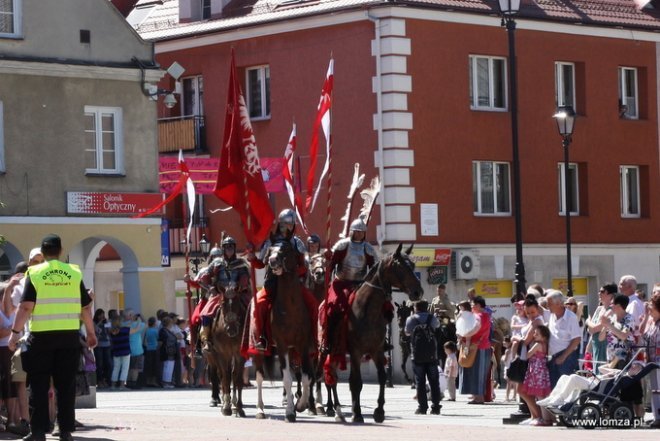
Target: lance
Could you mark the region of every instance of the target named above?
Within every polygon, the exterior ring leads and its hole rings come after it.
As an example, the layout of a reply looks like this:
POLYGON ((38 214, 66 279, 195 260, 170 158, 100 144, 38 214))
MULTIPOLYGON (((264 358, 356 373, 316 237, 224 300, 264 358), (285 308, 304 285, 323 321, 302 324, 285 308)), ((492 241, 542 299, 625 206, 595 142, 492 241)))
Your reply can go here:
POLYGON ((360 175, 359 172, 360 167, 359 163, 354 163, 354 172, 353 177, 347 198, 347 204, 346 211, 342 219, 344 222, 341 234, 340 235, 341 238, 347 237, 349 231, 348 231, 351 220, 351 215, 354 203, 355 196, 358 190, 362 185, 364 180, 365 174, 360 175))

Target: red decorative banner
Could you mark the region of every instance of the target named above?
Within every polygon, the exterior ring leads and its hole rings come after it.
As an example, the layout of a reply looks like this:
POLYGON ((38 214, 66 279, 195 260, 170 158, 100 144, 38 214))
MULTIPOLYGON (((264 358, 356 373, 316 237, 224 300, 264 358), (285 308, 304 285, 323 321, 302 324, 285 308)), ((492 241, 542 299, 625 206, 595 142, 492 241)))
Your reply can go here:
MULTIPOLYGON (((190 176, 193 181, 195 188, 197 194, 213 194, 213 190, 217 180, 217 173, 219 166, 219 158, 184 157, 190 172, 190 176)), ((267 193, 275 193, 285 191, 285 187, 282 172, 284 165, 284 158, 260 158, 260 164, 262 168, 262 173, 267 193)), ((178 184, 180 172, 178 165, 178 158, 173 156, 159 157, 159 173, 160 189, 161 193, 171 193, 172 189, 178 184)))
POLYGON ((67 192, 67 214, 98 214, 133 215, 142 213, 147 211, 162 201, 163 195, 159 193, 125 193, 103 192, 67 192))

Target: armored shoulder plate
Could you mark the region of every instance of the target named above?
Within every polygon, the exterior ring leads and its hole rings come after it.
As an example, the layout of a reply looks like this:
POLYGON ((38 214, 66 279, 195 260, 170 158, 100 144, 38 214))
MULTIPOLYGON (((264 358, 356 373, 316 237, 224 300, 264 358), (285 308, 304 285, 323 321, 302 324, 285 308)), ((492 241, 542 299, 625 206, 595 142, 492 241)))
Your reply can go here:
POLYGON ((351 242, 350 238, 344 238, 335 243, 332 249, 333 252, 337 251, 346 250, 351 242))
POLYGON ((294 247, 296 248, 299 253, 303 254, 306 252, 306 248, 303 241, 297 236, 293 236, 292 240, 293 242, 294 247))
POLYGON ((374 257, 375 261, 379 261, 379 257, 377 252, 375 248, 368 242, 364 242, 365 255, 366 254, 373 257, 374 257))

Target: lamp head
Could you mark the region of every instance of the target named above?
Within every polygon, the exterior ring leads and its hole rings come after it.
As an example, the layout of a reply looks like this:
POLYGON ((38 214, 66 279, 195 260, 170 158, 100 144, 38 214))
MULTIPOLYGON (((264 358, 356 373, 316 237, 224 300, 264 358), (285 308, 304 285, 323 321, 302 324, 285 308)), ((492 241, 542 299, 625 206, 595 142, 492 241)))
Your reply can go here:
POLYGON ((505 16, 511 16, 515 15, 519 12, 520 6, 520 0, 498 0, 498 4, 501 14, 505 16))
POLYGON ((553 116, 556 120, 559 132, 562 137, 571 137, 574 130, 575 119, 576 115, 574 109, 570 106, 563 106, 558 108, 556 112, 553 116))
POLYGON ((177 101, 173 93, 168 93, 165 97, 163 101, 164 105, 169 109, 171 109, 176 106, 177 102, 177 101))

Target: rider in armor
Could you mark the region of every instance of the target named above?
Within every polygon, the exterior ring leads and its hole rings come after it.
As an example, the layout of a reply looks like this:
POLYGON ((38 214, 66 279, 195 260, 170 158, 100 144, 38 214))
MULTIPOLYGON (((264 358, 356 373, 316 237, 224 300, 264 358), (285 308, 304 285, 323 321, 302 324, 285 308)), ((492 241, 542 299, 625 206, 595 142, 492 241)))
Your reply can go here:
POLYGON ((363 282, 368 270, 378 262, 377 252, 366 239, 367 224, 359 217, 351 223, 349 237, 339 240, 332 248, 330 260, 330 270, 335 270, 335 277, 331 284, 324 309, 321 313, 322 327, 321 351, 328 353, 339 351, 344 349, 330 347, 341 340, 337 340, 337 331, 341 336, 344 332, 342 324, 348 310, 349 295, 363 282))
POLYGON ((321 247, 321 237, 317 234, 311 234, 307 239, 307 244, 306 261, 310 261, 313 256, 322 252, 321 247))
POLYGON ((232 298, 237 295, 239 300, 246 305, 250 301, 249 280, 249 268, 247 262, 242 258, 236 256, 236 241, 231 237, 227 236, 222 240, 221 249, 214 247, 211 251, 209 259, 213 259, 210 264, 199 272, 192 282, 187 275, 184 280, 195 287, 200 287, 208 293, 208 300, 201 311, 201 329, 200 336, 203 351, 209 351, 211 341, 209 337, 212 323, 218 309, 225 297, 232 298))
MULTIPOLYGON (((268 251, 272 244, 269 238, 263 245, 260 254, 258 258, 252 254, 248 258, 253 267, 258 269, 266 267, 266 271, 264 283, 264 288, 257 293, 255 305, 254 322, 255 327, 254 334, 257 338, 255 349, 259 351, 265 351, 268 347, 268 341, 266 337, 265 327, 277 287, 277 278, 272 272, 267 264, 268 257, 268 251)), ((298 255, 297 275, 304 279, 307 271, 307 267, 305 263, 305 246, 301 239, 295 234, 295 213, 290 209, 284 209, 278 216, 278 224, 274 239, 277 241, 281 239, 285 239, 290 240, 298 255)), ((311 297, 310 293, 303 290, 306 303, 309 305, 307 296, 311 297)))

